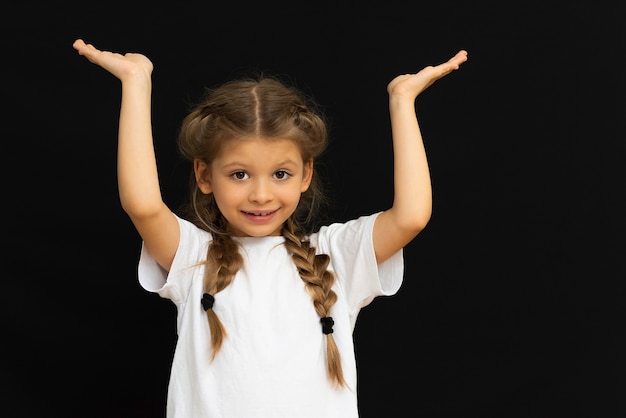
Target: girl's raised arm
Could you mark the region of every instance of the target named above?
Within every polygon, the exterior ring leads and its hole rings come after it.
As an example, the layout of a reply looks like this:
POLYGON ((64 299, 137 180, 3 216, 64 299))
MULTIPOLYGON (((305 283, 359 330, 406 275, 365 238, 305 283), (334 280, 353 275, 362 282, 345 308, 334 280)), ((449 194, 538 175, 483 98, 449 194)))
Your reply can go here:
POLYGON ((429 66, 414 74, 407 74, 396 77, 388 84, 389 106, 393 143, 394 167, 394 198, 392 207, 380 214, 376 221, 373 233, 374 247, 377 260, 380 264, 406 245, 423 230, 430 219, 432 208, 432 195, 430 175, 426 154, 415 109, 415 98, 437 80, 457 69, 467 60, 467 52, 462 50, 446 62, 436 66, 429 66))
POLYGON ((152 85, 151 76, 153 68, 152 62, 142 54, 132 53, 121 54, 100 50, 78 38, 73 45, 80 55, 111 73, 121 81, 122 89, 118 139, 118 163, 117 167, 119 194, 122 207, 129 216, 151 254, 164 269, 169 270, 178 245, 179 227, 175 216, 163 201, 160 189, 153 143, 151 113, 151 99, 152 85))

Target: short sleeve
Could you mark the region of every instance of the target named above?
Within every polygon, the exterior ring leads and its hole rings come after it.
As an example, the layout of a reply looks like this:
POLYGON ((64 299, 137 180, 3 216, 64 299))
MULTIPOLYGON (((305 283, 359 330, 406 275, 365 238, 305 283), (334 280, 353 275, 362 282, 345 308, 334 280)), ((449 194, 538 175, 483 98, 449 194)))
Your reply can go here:
POLYGON ((206 250, 211 237, 209 233, 198 228, 188 221, 178 217, 180 229, 179 244, 169 272, 161 267, 150 253, 142 241, 141 253, 138 265, 138 279, 141 286, 147 291, 157 293, 162 297, 170 299, 177 305, 185 301, 193 278, 203 272, 200 266, 202 260, 206 259, 206 250), (193 270, 190 275, 190 269, 193 270))
POLYGON ((379 213, 362 217, 343 223, 336 223, 323 227, 315 234, 310 237, 311 245, 316 247, 318 253, 328 254, 330 258, 330 267, 333 271, 340 288, 344 293, 350 310, 354 312, 367 305, 376 297, 393 295, 398 291, 403 281, 404 268, 403 249, 399 251, 381 264, 376 263, 372 237, 374 222, 379 213))

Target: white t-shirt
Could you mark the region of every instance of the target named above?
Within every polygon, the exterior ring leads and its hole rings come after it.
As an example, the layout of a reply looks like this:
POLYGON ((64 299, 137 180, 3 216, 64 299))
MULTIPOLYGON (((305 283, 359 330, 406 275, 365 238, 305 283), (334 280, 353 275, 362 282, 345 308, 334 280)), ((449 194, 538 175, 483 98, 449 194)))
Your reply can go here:
POLYGON ((160 267, 143 246, 138 268, 139 281, 143 288, 173 301, 177 308, 177 340, 168 389, 167 418, 323 418, 327 417, 346 418, 358 417, 356 361, 353 344, 353 331, 359 311, 376 297, 396 293, 402 283, 404 268, 402 250, 380 265, 376 264, 372 241, 375 214, 323 227, 310 237, 312 247, 330 256, 329 270, 333 271, 337 279, 333 289, 339 298, 332 309, 333 333, 341 355, 344 377, 350 387, 338 389, 331 385, 326 374, 326 340, 319 318, 291 257, 286 250, 283 236, 235 238, 241 242, 244 265, 227 288, 215 295, 214 310, 225 326, 227 336, 214 361, 210 363, 210 332, 201 300, 203 293, 203 267, 196 264, 205 259, 211 234, 180 218, 180 243, 169 274, 160 267))

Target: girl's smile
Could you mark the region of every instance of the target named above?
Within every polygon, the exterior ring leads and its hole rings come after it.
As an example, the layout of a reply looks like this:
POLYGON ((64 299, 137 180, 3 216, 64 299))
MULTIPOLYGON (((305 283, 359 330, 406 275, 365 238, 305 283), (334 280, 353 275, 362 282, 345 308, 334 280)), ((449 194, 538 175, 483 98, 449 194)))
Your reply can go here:
POLYGON ((262 223, 267 222, 273 218, 273 215, 277 213, 277 211, 272 211, 270 212, 243 212, 245 216, 249 217, 248 218, 251 222, 255 222, 262 223))

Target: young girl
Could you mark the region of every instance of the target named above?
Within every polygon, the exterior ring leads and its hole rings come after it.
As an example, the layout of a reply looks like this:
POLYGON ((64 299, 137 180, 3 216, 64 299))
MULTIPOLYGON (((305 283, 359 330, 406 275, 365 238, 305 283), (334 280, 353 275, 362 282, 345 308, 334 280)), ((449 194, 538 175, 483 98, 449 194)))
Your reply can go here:
POLYGON ((291 87, 271 77, 234 80, 208 92, 204 100, 183 120, 178 141, 180 152, 193 163, 190 201, 186 211, 175 214, 162 200, 153 146, 151 123, 151 61, 142 54, 104 52, 78 38, 73 45, 77 52, 121 80, 122 89, 118 145, 118 178, 121 203, 143 240, 138 270, 139 281, 146 290, 171 300, 177 307, 177 339, 168 389, 167 412, 168 418, 358 417, 356 364, 352 334, 359 311, 377 296, 396 294, 404 277, 403 248, 425 227, 431 216, 431 189, 429 169, 415 110, 415 98, 435 81, 457 69, 468 57, 462 50, 445 63, 396 77, 387 85, 394 151, 394 202, 390 209, 343 223, 335 223, 311 232, 308 227, 322 198, 314 163, 327 144, 327 130, 323 120, 308 99, 291 87))

